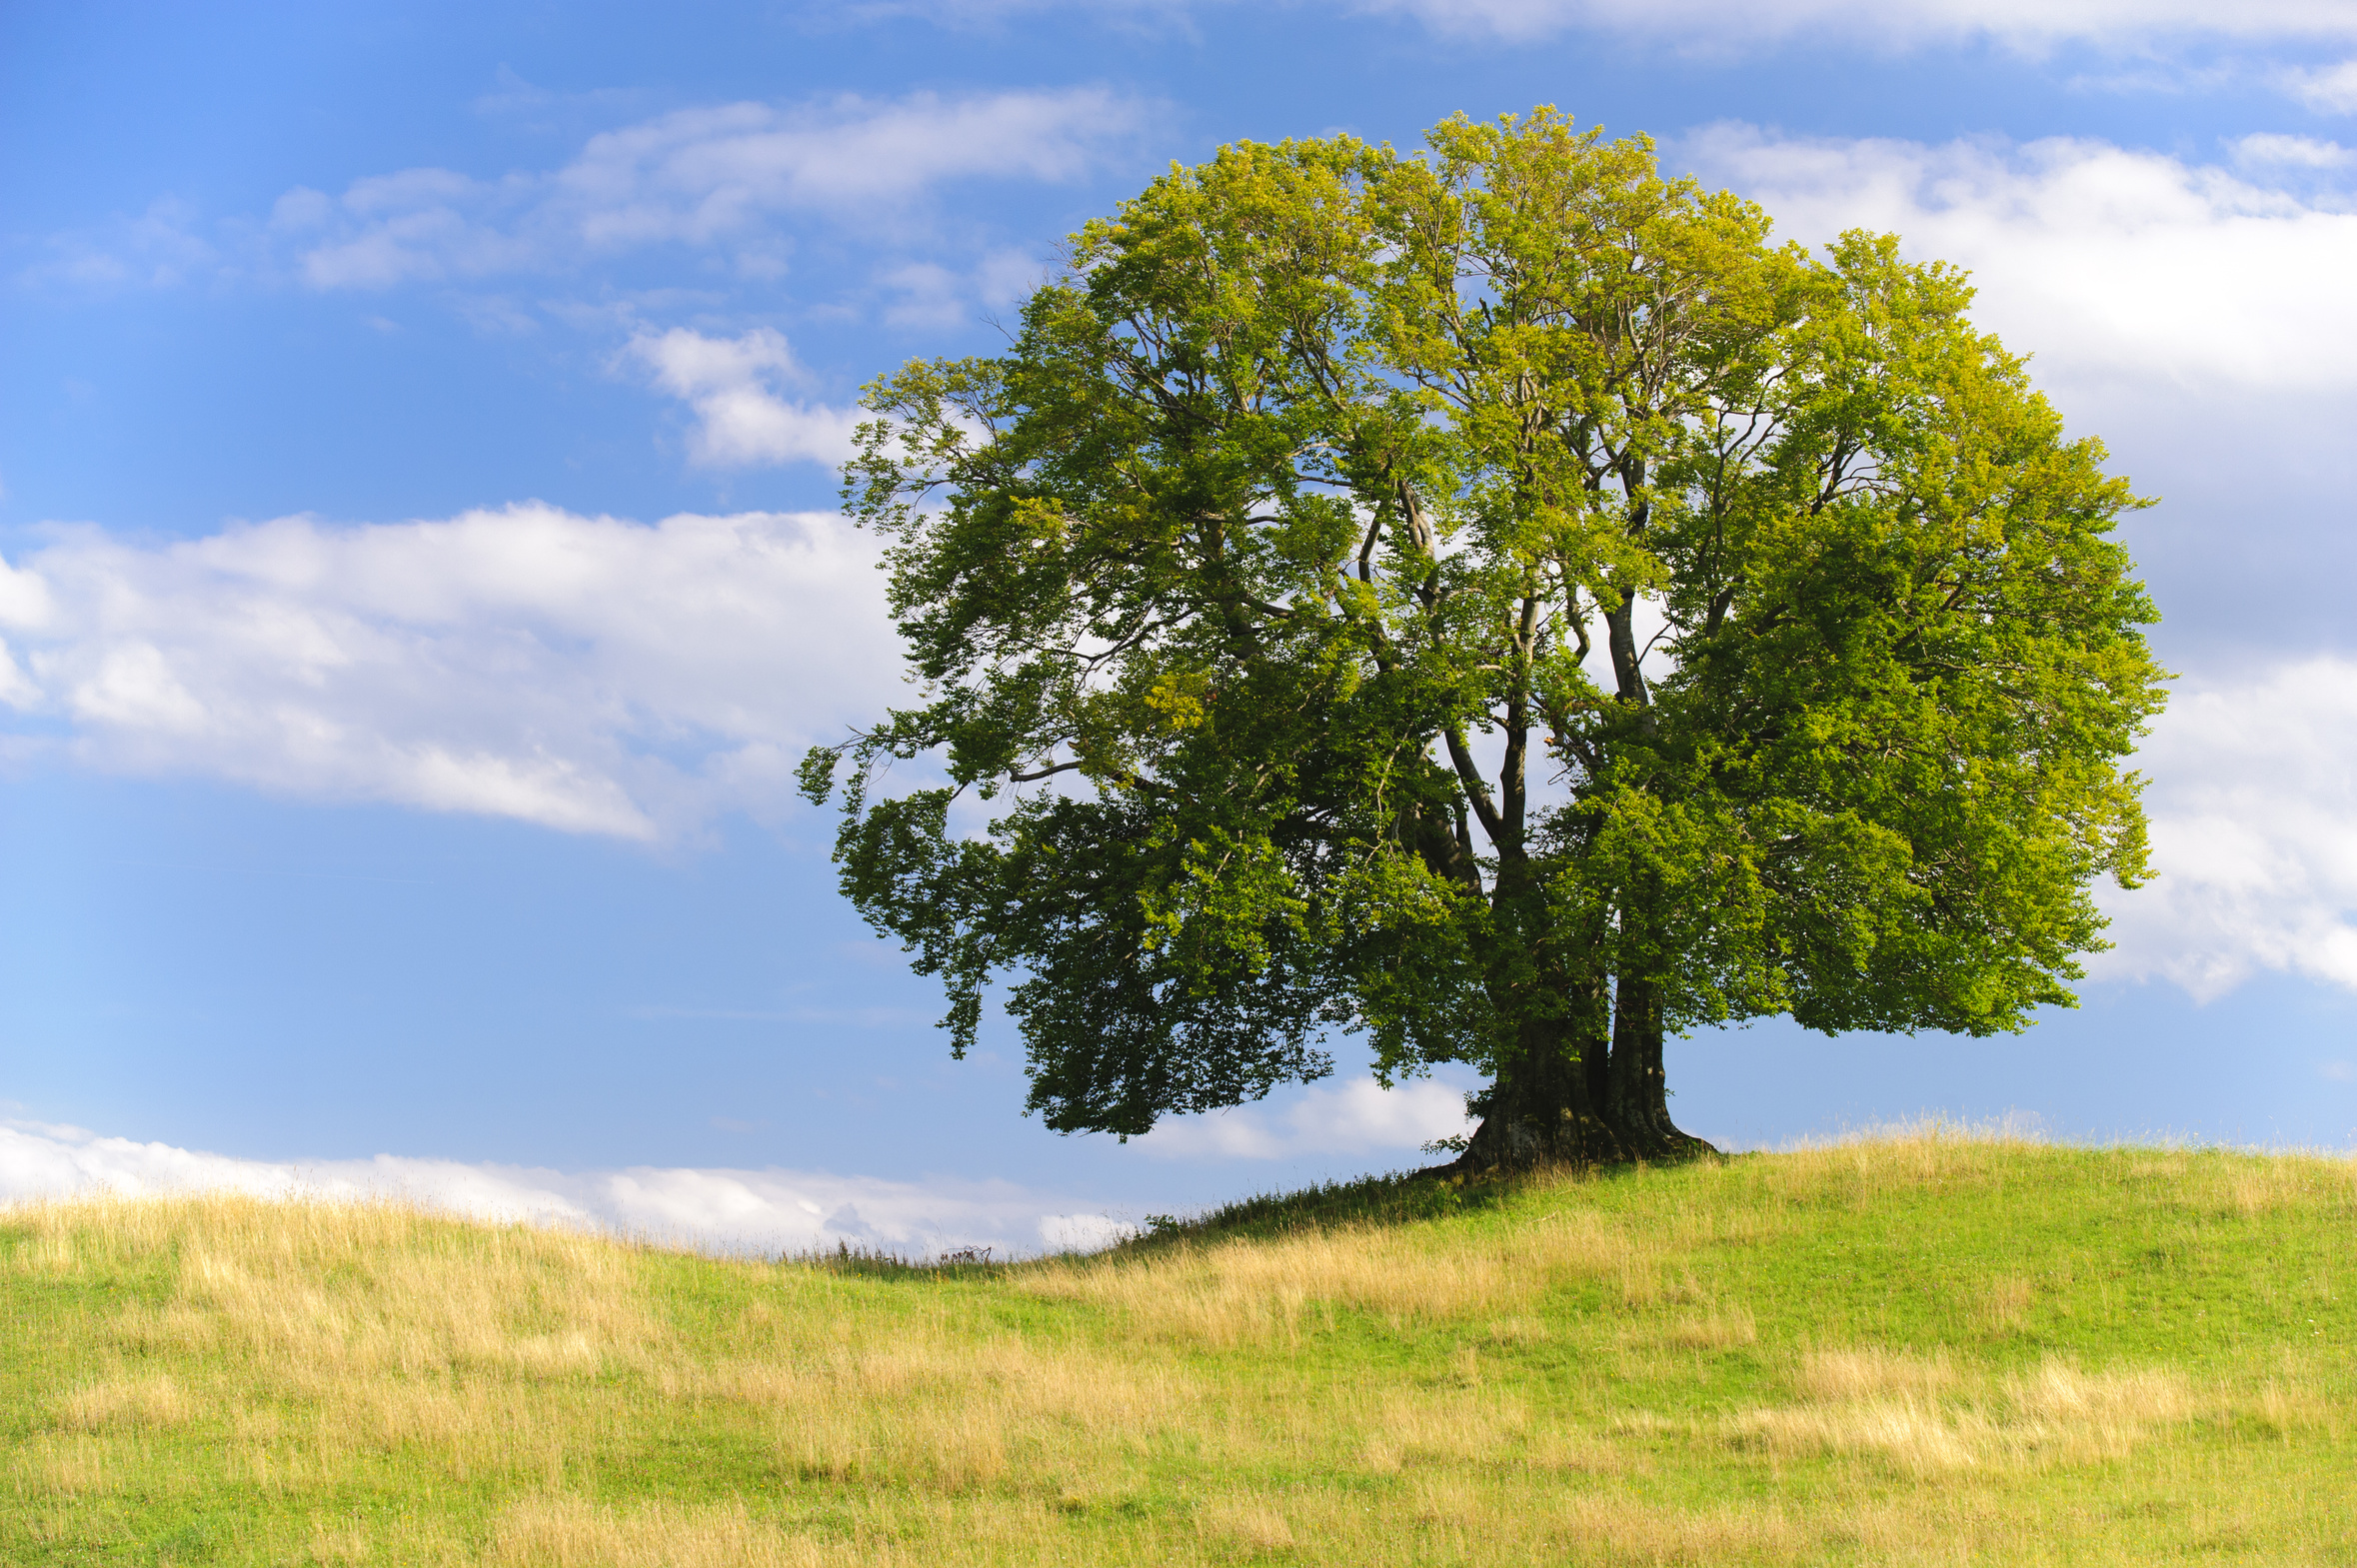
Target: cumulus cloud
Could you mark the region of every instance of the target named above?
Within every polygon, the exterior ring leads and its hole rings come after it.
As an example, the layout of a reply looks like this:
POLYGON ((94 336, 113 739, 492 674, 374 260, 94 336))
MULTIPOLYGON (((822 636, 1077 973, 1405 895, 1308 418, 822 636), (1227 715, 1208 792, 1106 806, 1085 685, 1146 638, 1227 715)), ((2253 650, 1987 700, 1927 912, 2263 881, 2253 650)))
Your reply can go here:
MULTIPOLYGON (((1915 256, 1949 260, 1970 269, 1979 292, 1975 315, 2018 349, 2035 349, 2040 380, 2344 391, 2357 387, 2357 294, 2346 283, 2357 248, 2357 209, 2339 195, 2311 196, 2160 154, 2065 137, 2029 143, 1795 139, 1723 124, 1694 134, 1675 150, 1704 176, 1761 201, 1787 235, 1815 243, 1853 226, 1900 233, 1915 256)), ((2294 162, 2311 171, 2339 158, 2334 144, 2282 137, 2240 144, 2246 161, 2294 162)))
POLYGON ((2117 948, 2092 966, 2100 976, 2171 979, 2199 1000, 2213 999, 2261 971, 2286 972, 2357 990, 2357 663, 2334 656, 2285 663, 2238 680, 2207 683, 2178 691, 2137 758, 2150 783, 2147 799, 2158 878, 2140 890, 2106 895, 2117 948))
POLYGON ((610 254, 656 245, 738 248, 757 275, 773 276, 780 266, 768 230, 782 214, 871 215, 901 207, 947 182, 980 180, 1070 181, 1095 167, 1149 123, 1153 110, 1144 101, 1099 87, 947 97, 925 92, 887 103, 851 96, 794 109, 748 102, 681 110, 590 138, 573 162, 556 171, 483 179, 444 169, 414 169, 356 180, 339 197, 300 188, 279 199, 272 227, 294 249, 303 281, 320 290, 359 289, 566 267, 583 254, 610 254))
POLYGON ((273 1198, 391 1198, 418 1202, 479 1218, 586 1227, 727 1251, 797 1252, 848 1244, 918 1255, 989 1245, 1002 1255, 1092 1249, 1119 1239, 1133 1228, 1098 1207, 1004 1181, 938 1180, 902 1182, 773 1168, 758 1170, 642 1167, 582 1172, 380 1155, 368 1160, 262 1161, 98 1135, 84 1129, 24 1121, 0 1121, 0 1204, 104 1192, 132 1195, 227 1189, 273 1198))
POLYGON ((785 338, 767 327, 733 338, 713 338, 679 327, 662 334, 642 333, 631 340, 626 353, 646 368, 660 387, 688 403, 699 420, 690 448, 695 462, 718 467, 808 461, 837 466, 852 454, 854 431, 861 417, 858 411, 788 401, 777 388, 798 373, 785 338))
POLYGON ((2227 6, 2208 0, 1353 0, 1350 10, 1408 15, 1439 31, 1517 39, 1547 36, 1572 28, 1595 28, 1715 47, 1731 42, 1772 41, 1803 34, 1826 34, 1904 46, 1990 38, 2017 48, 2038 49, 2070 40, 2129 46, 2175 35, 2258 41, 2357 38, 2357 13, 2339 0, 2246 0, 2227 6))
POLYGON ((690 831, 724 808, 774 809, 790 796, 792 768, 806 745, 876 711, 895 693, 901 663, 885 611, 874 542, 830 514, 677 515, 653 527, 530 503, 438 521, 337 528, 300 516, 163 546, 127 543, 94 529, 70 530, 0 573, 0 700, 29 719, 17 744, 107 771, 212 776, 293 794, 512 816, 564 830, 656 839, 690 831))
POLYGON ((1412 1079, 1386 1090, 1369 1076, 1312 1085, 1281 1109, 1252 1106, 1165 1119, 1138 1142, 1145 1151, 1165 1157, 1275 1159, 1317 1154, 1354 1154, 1416 1150, 1435 1139, 1469 1132, 1462 1087, 1428 1079, 1412 1079))

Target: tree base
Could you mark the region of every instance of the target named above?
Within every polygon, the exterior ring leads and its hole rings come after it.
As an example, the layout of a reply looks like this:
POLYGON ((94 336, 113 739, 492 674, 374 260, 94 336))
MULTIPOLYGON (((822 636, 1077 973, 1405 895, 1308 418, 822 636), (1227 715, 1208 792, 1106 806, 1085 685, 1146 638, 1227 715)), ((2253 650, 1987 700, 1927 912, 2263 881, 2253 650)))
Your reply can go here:
POLYGON ((1595 1166, 1637 1163, 1674 1163, 1720 1153, 1711 1143, 1677 1129, 1665 1116, 1647 1119, 1651 1125, 1614 1125, 1597 1116, 1564 1110, 1552 1122, 1529 1116, 1490 1115, 1481 1122, 1457 1160, 1445 1168, 1467 1174, 1559 1164, 1595 1166))

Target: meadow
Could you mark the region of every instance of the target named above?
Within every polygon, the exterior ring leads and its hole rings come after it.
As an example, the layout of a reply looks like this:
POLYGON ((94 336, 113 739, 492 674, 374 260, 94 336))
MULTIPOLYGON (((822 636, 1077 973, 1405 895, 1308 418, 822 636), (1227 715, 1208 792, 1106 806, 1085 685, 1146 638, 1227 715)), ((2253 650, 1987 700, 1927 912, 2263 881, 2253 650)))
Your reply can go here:
POLYGON ((1401 1177, 1248 1202, 1095 1256, 918 1267, 870 1257, 734 1261, 595 1235, 474 1223, 398 1204, 279 1203, 224 1195, 59 1202, 0 1211, 0 1560, 12 1564, 491 1564, 509 1568, 770 1568, 774 1565, 1076 1563, 1592 1564, 2357 1562, 2357 1171, 2347 1159, 2162 1148, 2072 1148, 1934 1129, 1687 1165, 1468 1183, 1401 1177))

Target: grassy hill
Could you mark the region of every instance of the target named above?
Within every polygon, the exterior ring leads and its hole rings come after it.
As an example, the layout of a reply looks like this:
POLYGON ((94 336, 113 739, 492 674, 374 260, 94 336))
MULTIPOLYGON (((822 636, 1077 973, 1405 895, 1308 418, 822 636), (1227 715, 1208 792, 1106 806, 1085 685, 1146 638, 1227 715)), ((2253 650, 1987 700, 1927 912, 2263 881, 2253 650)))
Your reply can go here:
POLYGON ((530 1228, 482 1226, 396 1206, 302 1206, 223 1197, 70 1203, 0 1212, 0 1562, 496 1564, 520 1567, 1052 1563, 2357 1563, 2357 1169, 2340 1160, 2140 1149, 2079 1150, 1934 1133, 1668 1169, 1458 1186, 1411 1178, 1256 1202, 1095 1258, 915 1270, 855 1259, 785 1265, 734 1262, 530 1228))

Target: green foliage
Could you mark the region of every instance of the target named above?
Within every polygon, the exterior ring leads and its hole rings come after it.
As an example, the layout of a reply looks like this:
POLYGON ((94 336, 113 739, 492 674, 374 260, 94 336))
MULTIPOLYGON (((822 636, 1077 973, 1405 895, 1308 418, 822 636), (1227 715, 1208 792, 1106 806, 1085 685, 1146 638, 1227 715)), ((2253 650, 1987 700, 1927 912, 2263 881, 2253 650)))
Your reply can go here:
POLYGON ((1970 324, 1961 274, 1901 258, 1895 237, 1850 233, 1819 257, 1771 245, 1758 207, 1657 173, 1647 140, 1606 141, 1542 109, 1521 120, 1444 122, 1416 157, 1343 139, 1232 147, 1165 178, 1074 238, 1069 273, 1027 302, 1014 346, 998 358, 914 365, 875 384, 845 493, 855 516, 890 539, 891 595, 923 701, 805 763, 806 792, 841 796, 844 889, 947 984, 955 1047, 971 1043, 987 983, 1002 974, 1032 1057, 1032 1105, 1056 1128, 1144 1132, 1159 1114, 1231 1104, 1326 1069, 1320 1030, 1364 1030, 1386 1074, 1454 1060, 1500 1074, 1532 1050, 1599 1051, 1614 1002, 1657 1042, 1660 1028, 1783 1012, 1815 1028, 2014 1030, 2039 1003, 2068 1003, 2077 955, 2102 945, 2089 881, 2144 873, 2136 779, 2119 768, 2161 696, 2140 629, 2154 616, 2111 529, 2138 501, 2030 387, 2021 361, 1970 324), (949 784, 891 798, 876 787, 889 762, 938 758, 949 784), (952 811, 966 794, 1005 805, 977 836, 952 811))

